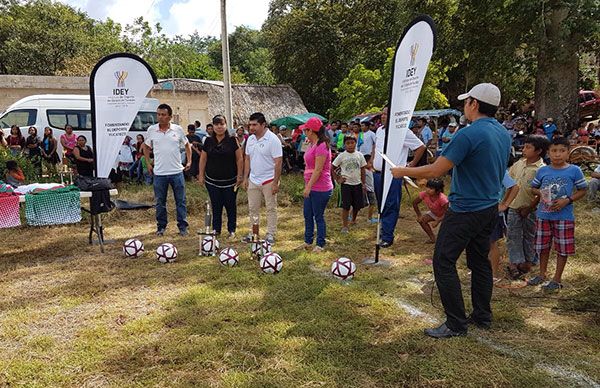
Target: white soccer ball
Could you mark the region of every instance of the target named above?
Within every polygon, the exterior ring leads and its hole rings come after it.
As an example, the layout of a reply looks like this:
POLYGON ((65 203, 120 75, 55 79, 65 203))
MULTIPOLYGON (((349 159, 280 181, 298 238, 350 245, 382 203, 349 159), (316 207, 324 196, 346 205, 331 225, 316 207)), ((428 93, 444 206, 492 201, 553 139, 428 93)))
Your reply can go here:
POLYGON ((356 271, 356 265, 349 258, 343 257, 333 262, 331 268, 331 272, 335 278, 342 280, 348 280, 352 279, 356 271))
POLYGON ((173 244, 169 243, 163 243, 157 248, 156 252, 156 256, 159 262, 164 263, 170 263, 175 261, 177 257, 178 253, 177 248, 173 244))
POLYGON ((259 263, 261 270, 265 273, 271 274, 275 274, 280 272, 282 268, 282 258, 276 253, 271 252, 266 254, 265 256, 260 259, 259 263))
POLYGON ((239 262, 239 255, 237 251, 236 251, 232 248, 225 248, 220 252, 219 259, 220 263, 224 266, 232 267, 237 265, 239 262))
POLYGON ((215 236, 207 236, 203 238, 201 245, 201 254, 205 256, 212 256, 214 255, 213 250, 214 247, 214 252, 218 251, 220 246, 219 242, 216 238, 215 236))
POLYGON ((129 239, 124 243, 123 248, 123 253, 124 253, 126 257, 135 258, 139 257, 140 256, 144 253, 144 246, 142 242, 140 240, 136 239, 129 239))
POLYGON ((266 255, 267 254, 272 252, 272 246, 267 240, 260 242, 252 242, 251 247, 252 255, 256 256, 260 258, 266 255))

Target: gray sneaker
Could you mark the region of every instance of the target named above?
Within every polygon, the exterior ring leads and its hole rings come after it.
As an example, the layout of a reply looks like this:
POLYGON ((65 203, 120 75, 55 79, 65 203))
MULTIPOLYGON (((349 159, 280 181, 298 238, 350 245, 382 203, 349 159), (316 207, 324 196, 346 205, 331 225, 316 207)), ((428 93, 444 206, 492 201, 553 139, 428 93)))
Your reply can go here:
POLYGON ((187 228, 183 228, 185 229, 180 229, 179 231, 179 235, 183 237, 187 236, 188 234, 188 232, 187 228))
POLYGON ((165 228, 159 228, 156 232, 156 236, 164 236, 165 230, 165 228))
POLYGON ((349 229, 345 227, 343 227, 340 232, 343 234, 347 234, 349 233, 349 229))
POLYGON ((253 241, 253 235, 254 234, 250 233, 243 237, 241 241, 244 243, 249 243, 253 241))
POLYGON ((272 245, 275 243, 275 239, 273 235, 269 233, 267 233, 265 237, 265 241, 272 245))

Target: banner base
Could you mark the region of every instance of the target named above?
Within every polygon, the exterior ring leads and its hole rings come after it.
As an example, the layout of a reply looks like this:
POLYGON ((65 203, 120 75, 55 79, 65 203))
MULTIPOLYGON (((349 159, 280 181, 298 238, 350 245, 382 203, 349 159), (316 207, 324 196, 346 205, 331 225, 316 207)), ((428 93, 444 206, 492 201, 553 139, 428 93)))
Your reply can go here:
POLYGON ((381 259, 377 260, 376 259, 371 257, 372 258, 367 258, 362 261, 362 265, 378 266, 382 267, 387 268, 391 267, 391 261, 385 259, 381 259))

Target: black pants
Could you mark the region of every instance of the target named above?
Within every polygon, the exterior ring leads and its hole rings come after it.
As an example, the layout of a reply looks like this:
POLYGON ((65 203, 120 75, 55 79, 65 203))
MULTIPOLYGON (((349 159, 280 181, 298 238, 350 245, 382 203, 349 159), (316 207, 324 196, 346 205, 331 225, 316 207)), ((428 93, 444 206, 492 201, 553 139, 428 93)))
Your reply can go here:
POLYGON ((237 208, 236 202, 237 194, 233 187, 220 188, 208 183, 205 184, 211 201, 213 216, 212 221, 213 230, 217 233, 221 233, 222 225, 222 219, 223 207, 225 207, 227 214, 227 228, 228 232, 236 232, 237 208))
POLYGON ((492 316, 490 303, 492 295, 493 281, 492 271, 488 256, 490 244, 489 240, 498 212, 496 205, 480 211, 464 213, 458 213, 448 210, 440 227, 436 242, 433 260, 434 275, 447 318, 446 323, 449 328, 455 331, 467 331, 467 322, 460 281, 456 269, 456 263, 462 252, 466 249, 467 267, 472 270, 471 288, 473 311, 472 317, 478 322, 491 322, 492 316))

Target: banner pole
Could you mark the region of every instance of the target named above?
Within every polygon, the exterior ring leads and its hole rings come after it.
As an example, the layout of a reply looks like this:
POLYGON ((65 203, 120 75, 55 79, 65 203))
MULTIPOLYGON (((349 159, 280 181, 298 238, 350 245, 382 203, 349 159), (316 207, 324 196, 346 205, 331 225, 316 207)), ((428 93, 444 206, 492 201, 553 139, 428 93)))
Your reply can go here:
POLYGON ((374 262, 375 264, 379 263, 380 244, 381 224, 380 220, 381 218, 379 214, 378 218, 377 227, 376 241, 375 252, 374 262))

